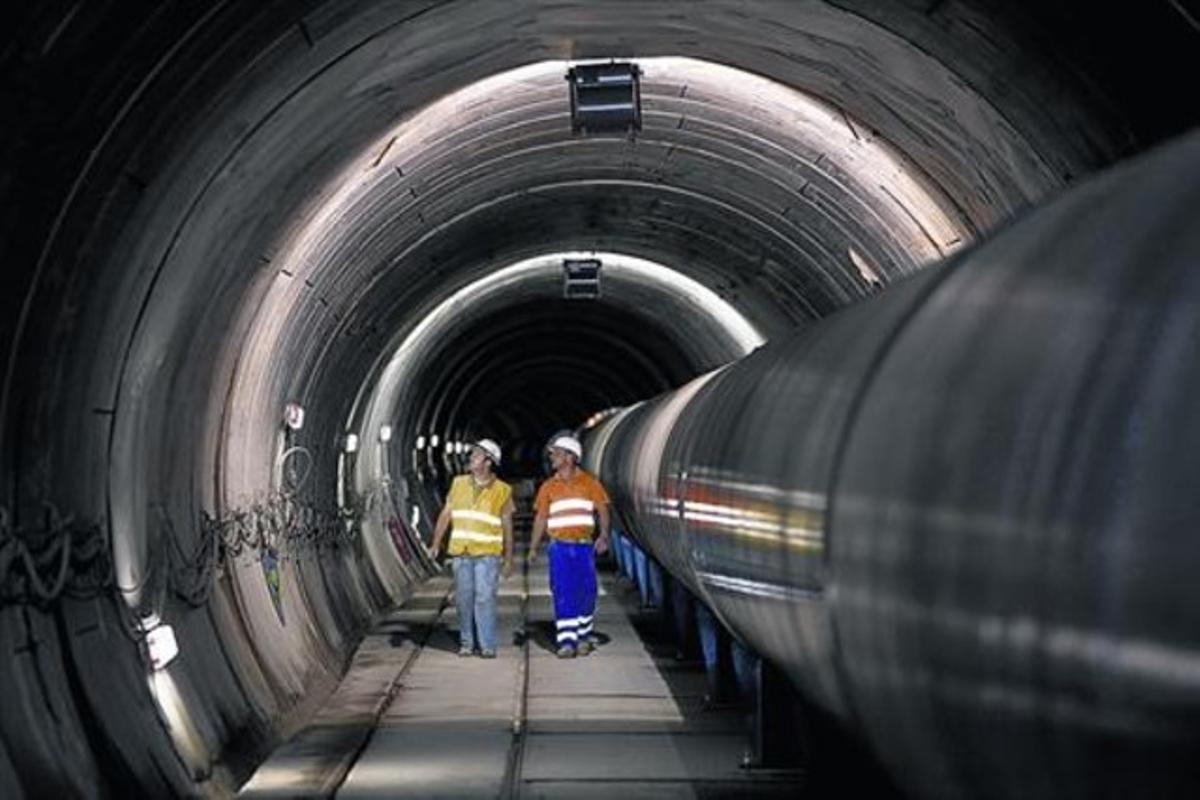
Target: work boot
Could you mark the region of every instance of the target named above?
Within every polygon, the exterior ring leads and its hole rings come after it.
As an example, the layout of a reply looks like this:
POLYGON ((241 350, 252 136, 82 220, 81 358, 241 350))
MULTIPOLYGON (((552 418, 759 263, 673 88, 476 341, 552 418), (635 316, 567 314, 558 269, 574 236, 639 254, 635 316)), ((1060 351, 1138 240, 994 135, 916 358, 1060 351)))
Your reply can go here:
POLYGON ((458 654, 459 657, 469 657, 473 655, 473 648, 464 645, 459 647, 458 654))
POLYGON ((574 658, 576 655, 576 648, 566 645, 565 645, 558 648, 556 652, 556 656, 561 659, 570 658, 574 658))
POLYGON ((595 648, 595 645, 590 638, 585 638, 580 640, 577 649, 578 655, 583 656, 589 655, 595 648))
POLYGON ((496 656, 496 651, 489 649, 483 649, 480 653, 480 657, 486 659, 494 659, 496 656))

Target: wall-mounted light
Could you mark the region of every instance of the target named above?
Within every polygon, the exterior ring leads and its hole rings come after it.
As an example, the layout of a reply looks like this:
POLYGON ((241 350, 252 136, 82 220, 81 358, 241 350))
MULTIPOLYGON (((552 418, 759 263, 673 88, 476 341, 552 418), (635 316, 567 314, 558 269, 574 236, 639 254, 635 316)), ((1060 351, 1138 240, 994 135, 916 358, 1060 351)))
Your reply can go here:
POLYGON ((438 446, 439 442, 439 438, 437 434, 432 434, 430 441, 430 446, 434 448, 438 446))
POLYGON ((420 450, 424 449, 426 441, 424 435, 419 435, 416 441, 415 445, 415 449, 420 450))
POLYGON ((354 471, 352 455, 356 453, 359 447, 359 436, 354 433, 347 433, 344 438, 343 445, 344 454, 338 459, 337 468, 337 480, 336 487, 338 508, 346 509, 348 505, 347 499, 354 497, 353 478, 354 471))
POLYGON ((384 443, 386 443, 390 441, 392 437, 392 426, 384 424, 379 428, 379 440, 384 443))
POLYGON ((305 412, 303 407, 296 403, 290 402, 286 404, 284 412, 284 421, 287 427, 298 432, 303 426, 305 412))
POLYGON ((144 640, 152 671, 157 671, 163 669, 176 658, 179 652, 178 644, 172 627, 162 623, 156 614, 152 614, 142 619, 141 626, 145 633, 144 640))

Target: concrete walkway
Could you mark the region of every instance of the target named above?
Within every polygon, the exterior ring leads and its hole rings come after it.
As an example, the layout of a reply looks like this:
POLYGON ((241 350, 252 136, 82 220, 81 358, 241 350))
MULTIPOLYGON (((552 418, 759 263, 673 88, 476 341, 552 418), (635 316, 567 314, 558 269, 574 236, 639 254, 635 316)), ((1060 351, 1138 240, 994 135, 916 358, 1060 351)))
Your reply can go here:
POLYGON ((527 575, 516 574, 501 584, 498 659, 457 657, 457 628, 448 575, 430 580, 409 602, 382 621, 362 643, 343 682, 311 724, 271 755, 242 790, 246 797, 435 797, 586 798, 797 797, 801 778, 795 773, 747 772, 738 768, 747 742, 745 714, 738 710, 705 711, 702 707, 704 676, 699 664, 679 664, 669 656, 674 648, 653 639, 654 621, 637 613, 636 592, 610 574, 603 574, 595 627, 603 643, 593 655, 567 660, 553 657, 553 610, 543 561, 527 575))

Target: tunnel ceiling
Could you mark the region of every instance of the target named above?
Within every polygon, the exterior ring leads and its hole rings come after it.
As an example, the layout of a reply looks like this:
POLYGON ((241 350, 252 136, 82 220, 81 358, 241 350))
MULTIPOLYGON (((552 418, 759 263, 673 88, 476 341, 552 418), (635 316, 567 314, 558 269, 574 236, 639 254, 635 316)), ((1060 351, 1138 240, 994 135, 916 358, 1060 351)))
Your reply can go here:
POLYGON ((244 771, 229 748, 258 752, 307 691, 337 670, 357 624, 414 579, 389 549, 349 558, 289 562, 281 625, 257 564, 232 564, 210 603, 187 610, 159 590, 161 552, 205 553, 199 514, 243 511, 277 488, 283 404, 296 400, 309 412, 299 440, 313 458, 305 502, 330 507, 346 431, 387 418, 405 426, 398 449, 427 422, 467 432, 472 416, 509 429, 661 389, 713 365, 716 351, 696 346, 717 330, 633 290, 624 301, 581 307, 538 303, 524 290, 463 316, 463 326, 442 340, 449 369, 423 368, 405 395, 378 390, 404 337, 449 295, 515 262, 565 251, 599 250, 647 259, 703 283, 769 336, 827 315, 981 236, 1069 182, 1196 123, 1190 103, 1158 103, 1145 87, 1194 70, 1195 22, 1175 4, 1079 13, 1074 3, 748 1, 587 3, 556 0, 456 2, 279 2, 73 4, 64 0, 10 10, 0 72, 11 119, 1 132, 0 235, 7 271, 0 312, 5 365, 0 393, 1 503, 23 525, 47 501, 100 531, 115 557, 122 602, 106 612, 119 632, 130 612, 175 613, 190 657, 174 674, 166 729, 144 703, 145 675, 136 647, 107 640, 113 662, 94 676, 82 669, 97 611, 66 607, 57 623, 25 618, 58 653, 54 669, 23 665, 16 681, 32 696, 81 696, 52 723, 6 711, 0 722, 65 741, 45 775, 155 775, 161 794, 185 794, 198 774, 227 787, 244 771), (632 139, 571 136, 562 74, 569 61, 615 57, 645 64, 645 129, 632 139), (413 399, 420 393, 465 393, 480 376, 504 390, 485 402, 471 397, 445 418, 413 399), (517 373, 543 384, 586 383, 576 395, 549 391, 516 413, 501 407, 523 393, 517 373), (571 324, 603 354, 594 372, 549 331, 571 324), (459 350, 485 329, 495 334, 497 358, 483 373, 459 350), (1156 45, 1137 59, 1113 59, 1140 38, 1156 45))
MULTIPOLYGON (((368 367, 391 338, 459 284, 517 257, 588 246, 653 258, 715 288, 769 332, 826 315, 877 286, 958 248, 981 221, 971 221, 927 174, 845 111, 758 76, 695 60, 642 58, 644 125, 636 137, 577 137, 570 132, 563 62, 549 61, 499 73, 445 95, 378 137, 347 163, 309 208, 302 224, 272 252, 277 280, 250 322, 249 346, 238 356, 240 377, 230 404, 250 406, 245 393, 261 391, 260 375, 283 362, 293 375, 335 378, 333 389, 287 383, 283 390, 324 404, 347 401, 346 382, 372 380, 368 367)), ((1015 200, 1022 195, 1006 172, 990 176, 978 173, 979 191, 1015 200)), ((510 342, 510 359, 539 352, 541 339, 532 325, 529 338, 510 342)), ((387 420, 408 418, 405 408, 392 408, 387 420)), ((390 78, 373 74, 362 92, 390 78)), ((562 408, 544 408, 543 416, 556 418, 562 408)))
MULTIPOLYGON (((855 192, 812 142, 716 81, 687 89, 676 80, 646 76, 647 131, 633 144, 572 140, 564 127, 563 83, 553 72, 458 111, 453 125, 430 123, 407 144, 390 137, 423 108, 521 65, 554 58, 688 56, 743 69, 818 96, 854 140, 878 138, 917 170, 951 221, 972 234, 1128 147, 1129 125, 1028 37, 1028 20, 966 4, 893 9, 875 16, 865 7, 796 3, 710 4, 683 17, 658 3, 628 3, 620 18, 537 2, 526 4, 313 4, 303 13, 280 6, 231 5, 202 16, 148 14, 124 36, 109 36, 128 65, 124 79, 103 69, 74 112, 82 119, 110 121, 90 134, 99 143, 76 183, 66 215, 33 263, 44 278, 20 315, 33 364, 55 363, 47 382, 86 388, 88 412, 71 423, 84 438, 97 433, 91 408, 116 408, 121 382, 175 353, 189 353, 179 384, 194 382, 192 396, 207 397, 233 374, 270 377, 270 416, 275 417, 278 394, 310 391, 320 363, 353 364, 355 356, 373 358, 398 326, 458 276, 544 250, 597 246, 685 265, 713 285, 730 285, 774 327, 827 313, 861 294, 865 282, 841 245, 857 235, 865 261, 884 278, 920 263, 907 241, 934 252, 960 243, 935 234, 933 242, 880 192, 855 192), (295 277, 298 288, 270 318, 277 329, 261 338, 250 329, 254 310, 276 282, 295 277), (57 358, 72 335, 94 328, 91 356, 80 360, 57 358), (250 369, 235 351, 247 337, 276 365, 250 369), (336 331, 356 340, 350 356, 335 352, 336 331), (61 297, 83 313, 53 313, 61 297), (917 236, 880 236, 893 227, 917 236), (75 272, 70 264, 107 264, 75 272), (153 39, 177 44, 155 50, 153 39)), ((56 77, 64 91, 79 75, 72 59, 98 55, 113 17, 43 13, 26 22, 28 42, 59 55, 61 66, 19 71, 16 78, 56 77)), ((72 418, 56 399, 28 407, 46 436, 50 419, 72 418)), ((22 468, 36 487, 62 467, 33 456, 22 468)), ((10 359, 4 395, 6 421, 17 362, 10 359)))

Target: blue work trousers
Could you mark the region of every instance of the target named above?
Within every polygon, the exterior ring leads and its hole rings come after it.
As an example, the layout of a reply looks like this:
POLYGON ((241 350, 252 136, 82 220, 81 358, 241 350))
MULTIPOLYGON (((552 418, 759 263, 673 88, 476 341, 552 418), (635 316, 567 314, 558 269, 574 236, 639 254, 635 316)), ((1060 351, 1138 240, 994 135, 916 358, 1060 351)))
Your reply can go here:
POLYGON ((597 594, 597 587, 593 546, 591 542, 577 543, 555 540, 548 547, 550 585, 554 602, 557 634, 556 642, 559 647, 575 647, 579 640, 591 637, 597 594))

